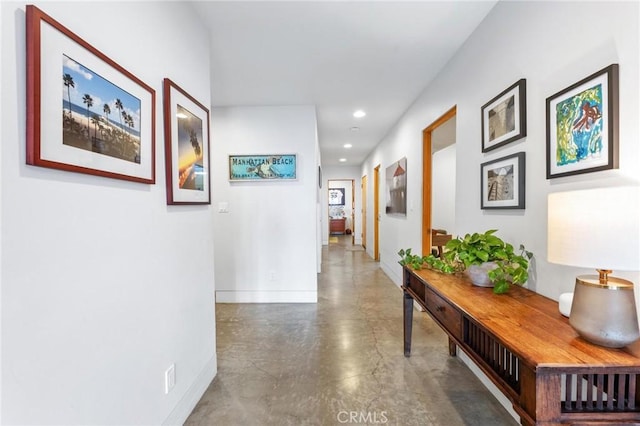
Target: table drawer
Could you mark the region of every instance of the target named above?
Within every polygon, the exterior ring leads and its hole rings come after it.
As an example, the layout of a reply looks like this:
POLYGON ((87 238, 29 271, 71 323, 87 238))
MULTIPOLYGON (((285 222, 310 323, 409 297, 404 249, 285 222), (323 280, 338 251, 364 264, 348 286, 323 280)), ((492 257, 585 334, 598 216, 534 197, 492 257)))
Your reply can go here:
POLYGON ((452 305, 434 292, 430 288, 426 288, 426 306, 430 314, 452 335, 460 341, 462 337, 462 314, 452 305))

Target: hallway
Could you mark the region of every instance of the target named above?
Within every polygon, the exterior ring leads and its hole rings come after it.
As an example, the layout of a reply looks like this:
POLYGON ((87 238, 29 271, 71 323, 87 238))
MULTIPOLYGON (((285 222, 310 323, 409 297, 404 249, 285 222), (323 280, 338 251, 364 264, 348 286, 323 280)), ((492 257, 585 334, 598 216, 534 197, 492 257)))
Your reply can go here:
POLYGON ((217 304, 217 334, 218 374, 188 419, 186 425, 329 425, 352 424, 426 425, 513 425, 517 423, 458 358, 448 356, 446 335, 424 314, 414 315, 412 357, 403 357, 402 293, 360 247, 351 246, 351 236, 339 236, 338 242, 323 247, 323 263, 318 285, 319 304, 217 304))

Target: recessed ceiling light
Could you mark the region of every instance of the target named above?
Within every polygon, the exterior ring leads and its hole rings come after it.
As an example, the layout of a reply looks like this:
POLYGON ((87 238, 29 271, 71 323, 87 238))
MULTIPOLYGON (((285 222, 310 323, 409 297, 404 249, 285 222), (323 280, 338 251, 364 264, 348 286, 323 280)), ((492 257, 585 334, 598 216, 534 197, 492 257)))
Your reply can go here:
POLYGON ((360 128, 355 126, 353 127, 351 127, 350 130, 354 132, 356 132, 360 130, 360 128))
POLYGON ((361 118, 367 115, 366 114, 363 110, 358 110, 354 112, 353 115, 356 118, 361 118))
POLYGON ((340 157, 339 162, 345 162, 348 160, 345 158, 341 158, 340 157))
POLYGON ((343 145, 344 147, 345 148, 350 149, 348 148, 352 148, 353 145, 349 143, 343 145))

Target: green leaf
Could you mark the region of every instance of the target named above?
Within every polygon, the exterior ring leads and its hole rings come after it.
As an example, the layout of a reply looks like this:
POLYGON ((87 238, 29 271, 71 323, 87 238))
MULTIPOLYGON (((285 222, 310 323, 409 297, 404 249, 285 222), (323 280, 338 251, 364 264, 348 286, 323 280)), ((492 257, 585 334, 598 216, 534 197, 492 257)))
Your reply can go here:
POLYGON ((493 288, 493 292, 496 294, 503 294, 507 292, 509 288, 509 284, 506 280, 502 280, 504 281, 496 282, 493 288))
POLYGON ((480 250, 475 253, 476 257, 483 261, 483 262, 487 262, 489 259, 489 253, 488 253, 485 251, 480 250))

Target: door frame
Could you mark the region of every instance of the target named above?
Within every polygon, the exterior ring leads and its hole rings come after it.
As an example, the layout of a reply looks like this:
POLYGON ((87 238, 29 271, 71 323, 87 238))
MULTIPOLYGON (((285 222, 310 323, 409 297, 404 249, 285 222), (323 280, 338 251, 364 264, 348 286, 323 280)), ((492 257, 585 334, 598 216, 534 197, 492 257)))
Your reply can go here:
POLYGON ((337 181, 342 182, 351 182, 351 198, 348 200, 344 200, 345 204, 344 205, 346 208, 349 201, 350 203, 351 214, 349 215, 351 227, 350 227, 352 238, 352 245, 356 243, 354 238, 355 232, 355 179, 349 178, 333 178, 327 180, 327 223, 329 224, 328 229, 328 236, 330 239, 331 235, 330 222, 331 218, 329 210, 330 210, 330 206, 328 205, 329 199, 329 191, 331 188, 331 182, 337 181))
POLYGON ((422 208, 422 256, 430 254, 432 243, 431 239, 432 225, 432 132, 447 121, 457 115, 457 106, 454 106, 446 112, 423 130, 423 182, 422 186, 423 190, 422 199, 423 199, 422 208))
POLYGON ((366 223, 367 215, 366 217, 367 209, 367 175, 363 175, 361 179, 361 195, 362 203, 361 210, 362 224, 361 243, 362 247, 366 249, 366 223))
POLYGON ((379 198, 380 176, 380 169, 381 165, 379 163, 374 169, 374 194, 373 192, 374 200, 374 253, 373 251, 375 261, 380 261, 379 242, 380 213, 379 212, 379 198))

